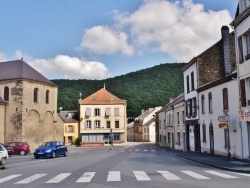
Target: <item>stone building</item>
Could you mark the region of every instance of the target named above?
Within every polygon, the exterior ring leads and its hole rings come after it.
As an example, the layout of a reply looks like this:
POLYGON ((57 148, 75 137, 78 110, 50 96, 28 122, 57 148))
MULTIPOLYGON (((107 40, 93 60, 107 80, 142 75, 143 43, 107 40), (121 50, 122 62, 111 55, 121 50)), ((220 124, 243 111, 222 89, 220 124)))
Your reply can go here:
POLYGON ((0 100, 0 142, 6 143, 13 141, 20 141, 27 142, 30 146, 31 152, 44 141, 55 140, 63 140, 63 126, 58 123, 57 104, 58 87, 22 60, 15 61, 0 62, 0 96, 3 100, 0 100))

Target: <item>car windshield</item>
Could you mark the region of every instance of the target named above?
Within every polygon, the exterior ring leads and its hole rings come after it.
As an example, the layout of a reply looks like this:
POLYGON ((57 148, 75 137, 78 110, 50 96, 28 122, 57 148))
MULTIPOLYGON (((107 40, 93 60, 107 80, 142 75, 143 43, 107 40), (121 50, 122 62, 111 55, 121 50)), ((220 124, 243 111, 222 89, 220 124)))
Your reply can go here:
POLYGON ((46 147, 55 146, 57 144, 54 142, 45 142, 39 147, 46 147))

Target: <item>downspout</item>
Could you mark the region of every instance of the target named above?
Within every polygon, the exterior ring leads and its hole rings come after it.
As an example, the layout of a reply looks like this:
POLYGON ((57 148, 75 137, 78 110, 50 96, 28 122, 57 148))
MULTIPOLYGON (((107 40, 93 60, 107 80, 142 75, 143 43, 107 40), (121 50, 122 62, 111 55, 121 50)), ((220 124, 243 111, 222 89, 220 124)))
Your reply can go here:
POLYGON ((7 114, 7 109, 6 105, 7 107, 7 103, 8 102, 4 101, 4 143, 6 143, 6 135, 7 131, 6 130, 7 128, 6 124, 7 120, 7 116, 6 118, 7 114))

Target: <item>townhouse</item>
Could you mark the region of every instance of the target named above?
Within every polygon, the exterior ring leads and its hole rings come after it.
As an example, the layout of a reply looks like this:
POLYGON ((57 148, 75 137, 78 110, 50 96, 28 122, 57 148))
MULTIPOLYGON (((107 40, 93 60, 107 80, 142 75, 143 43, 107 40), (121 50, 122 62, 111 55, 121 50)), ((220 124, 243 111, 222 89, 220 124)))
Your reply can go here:
POLYGON ((238 84, 239 88, 237 93, 239 101, 237 107, 239 112, 239 122, 238 122, 240 130, 241 136, 240 136, 242 152, 241 153, 241 158, 250 158, 250 0, 240 0, 239 1, 235 18, 230 24, 234 30, 235 34, 236 57, 237 67, 237 76, 238 84))
POLYGON ((82 100, 79 100, 80 118, 80 134, 82 142, 81 145, 84 146, 103 146, 104 144, 108 144, 112 143, 117 144, 126 144, 127 140, 127 122, 126 109, 127 105, 126 101, 121 99, 108 91, 104 87, 96 92, 82 100))

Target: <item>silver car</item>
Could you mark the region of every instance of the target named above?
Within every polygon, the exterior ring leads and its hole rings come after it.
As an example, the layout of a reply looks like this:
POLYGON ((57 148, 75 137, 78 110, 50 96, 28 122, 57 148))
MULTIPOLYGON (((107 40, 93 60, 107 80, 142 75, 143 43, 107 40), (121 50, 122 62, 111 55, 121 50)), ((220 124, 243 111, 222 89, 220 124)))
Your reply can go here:
POLYGON ((0 145, 0 163, 1 165, 5 165, 7 160, 9 156, 8 157, 8 152, 5 147, 1 144, 0 145))

